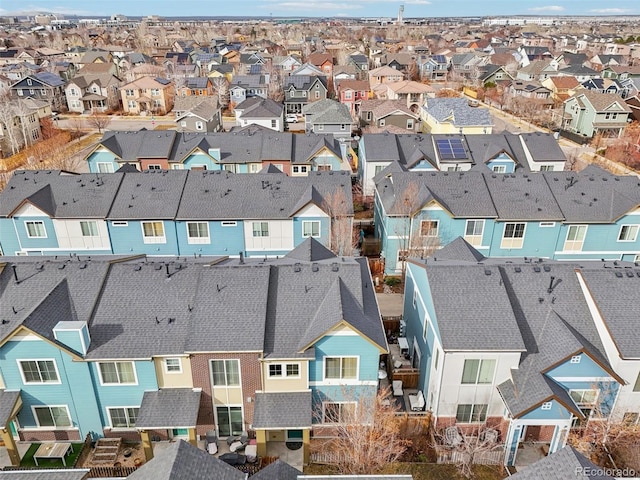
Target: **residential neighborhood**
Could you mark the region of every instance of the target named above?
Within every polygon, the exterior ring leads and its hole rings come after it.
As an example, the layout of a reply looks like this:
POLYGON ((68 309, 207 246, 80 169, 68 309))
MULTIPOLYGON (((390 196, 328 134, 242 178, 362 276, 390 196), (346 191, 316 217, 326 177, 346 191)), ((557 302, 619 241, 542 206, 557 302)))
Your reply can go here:
POLYGON ((0 9, 0 465, 0 480, 156 479, 161 480, 268 479, 548 479, 640 478, 640 318, 634 301, 640 293, 640 10, 632 4, 602 9, 591 0, 542 8, 535 3, 452 6, 426 2, 309 5, 249 0, 200 8, 145 0, 89 13, 78 0, 62 0, 48 11, 0 9))

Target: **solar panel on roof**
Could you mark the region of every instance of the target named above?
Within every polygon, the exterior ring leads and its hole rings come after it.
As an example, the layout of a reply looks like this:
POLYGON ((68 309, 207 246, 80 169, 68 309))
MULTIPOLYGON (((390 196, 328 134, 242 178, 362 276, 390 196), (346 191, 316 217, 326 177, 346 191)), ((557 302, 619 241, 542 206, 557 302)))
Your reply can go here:
POLYGON ((436 144, 440 158, 444 160, 449 159, 466 159, 467 155, 461 140, 456 138, 457 139, 440 139, 436 140, 436 144))
POLYGON ((250 66, 250 74, 260 74, 262 70, 262 65, 256 64, 250 66))

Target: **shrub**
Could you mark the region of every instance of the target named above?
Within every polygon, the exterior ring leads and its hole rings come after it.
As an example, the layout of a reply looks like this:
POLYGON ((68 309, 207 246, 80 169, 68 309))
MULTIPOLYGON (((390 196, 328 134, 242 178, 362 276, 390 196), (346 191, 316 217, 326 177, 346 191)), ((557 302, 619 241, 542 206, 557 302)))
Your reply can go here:
POLYGON ((398 285, 401 283, 401 279, 397 277, 386 277, 384 281, 385 284, 391 287, 393 287, 398 285))

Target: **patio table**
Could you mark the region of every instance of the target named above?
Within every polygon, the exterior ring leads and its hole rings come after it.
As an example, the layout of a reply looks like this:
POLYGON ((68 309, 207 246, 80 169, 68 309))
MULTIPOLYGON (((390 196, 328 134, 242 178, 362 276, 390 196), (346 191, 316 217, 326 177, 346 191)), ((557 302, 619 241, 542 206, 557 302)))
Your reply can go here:
POLYGON ((71 449, 71 443, 62 442, 60 443, 47 442, 41 444, 34 454, 33 457, 35 464, 38 465, 38 459, 60 459, 65 467, 66 465, 66 457, 71 449))

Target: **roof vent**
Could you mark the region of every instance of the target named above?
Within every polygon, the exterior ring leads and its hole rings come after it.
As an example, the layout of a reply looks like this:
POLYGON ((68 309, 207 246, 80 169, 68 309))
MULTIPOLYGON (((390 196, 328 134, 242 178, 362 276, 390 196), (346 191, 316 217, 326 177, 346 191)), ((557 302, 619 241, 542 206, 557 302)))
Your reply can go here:
POLYGON ((540 267, 536 265, 536 266, 533 267, 534 272, 539 273, 541 271, 540 267))
POLYGON ((622 272, 618 271, 616 271, 615 274, 617 278, 622 278, 623 276, 622 272))
POLYGON ((545 272, 550 272, 551 270, 550 266, 548 265, 544 265, 543 269, 544 269, 545 272))
POLYGON ((319 270, 319 266, 318 264, 314 262, 312 265, 312 271, 314 272, 318 272, 319 270))
POLYGON ((517 266, 514 269, 516 273, 520 273, 521 271, 521 267, 517 266))
POLYGON ((490 274, 491 276, 491 270, 489 269, 485 269, 484 271, 485 275, 489 276, 490 274))

